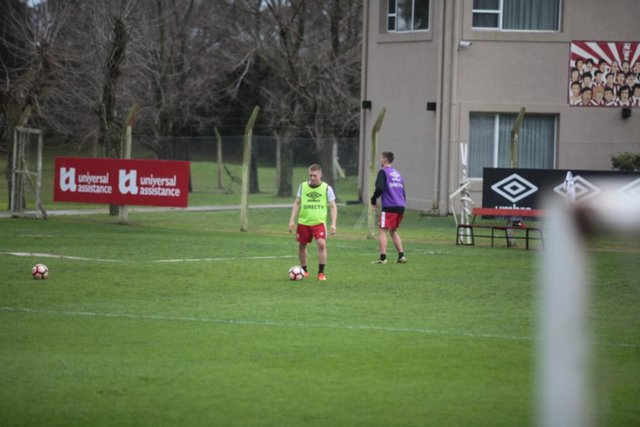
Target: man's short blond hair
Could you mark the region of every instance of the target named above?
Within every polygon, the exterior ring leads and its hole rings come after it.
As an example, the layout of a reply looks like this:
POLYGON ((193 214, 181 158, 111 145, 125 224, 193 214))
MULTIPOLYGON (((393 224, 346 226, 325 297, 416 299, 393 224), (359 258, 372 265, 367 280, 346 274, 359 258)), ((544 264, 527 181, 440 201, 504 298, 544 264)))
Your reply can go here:
POLYGON ((309 167, 309 171, 318 171, 322 172, 322 167, 318 164, 313 164, 309 167))

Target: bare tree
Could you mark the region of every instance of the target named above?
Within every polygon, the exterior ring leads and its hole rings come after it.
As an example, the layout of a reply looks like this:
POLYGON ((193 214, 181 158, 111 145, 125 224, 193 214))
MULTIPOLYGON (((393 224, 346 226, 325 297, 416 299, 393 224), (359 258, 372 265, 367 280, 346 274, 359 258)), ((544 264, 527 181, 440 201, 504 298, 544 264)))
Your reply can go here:
MULTIPOLYGON (((55 91, 55 83, 62 68, 58 52, 62 30, 68 18, 68 9, 64 7, 41 7, 34 9, 29 8, 22 2, 5 0, 2 9, 3 30, 0 36, 0 44, 2 51, 0 58, 0 72, 3 78, 0 93, 0 118, 3 124, 0 142, 0 148, 7 152, 6 176, 8 187, 11 188, 11 168, 12 148, 11 137, 15 126, 25 126, 34 122, 33 117, 40 118, 43 114, 43 101, 55 91)), ((37 121, 42 125, 42 120, 37 121)))
POLYGON ((225 66, 218 51, 223 48, 226 35, 224 9, 217 6, 217 1, 175 0, 155 0, 152 7, 145 11, 144 39, 148 45, 145 51, 145 58, 137 62, 142 84, 133 89, 139 98, 144 99, 147 107, 142 118, 144 125, 154 137, 147 145, 161 158, 180 158, 185 156, 185 149, 166 137, 197 133, 207 129, 212 130, 217 123, 215 108, 218 103, 221 82, 225 73, 225 66))
POLYGON ((134 133, 139 136, 148 135, 147 144, 161 158, 188 158, 188 152, 171 137, 212 133, 215 125, 225 132, 242 127, 249 113, 257 104, 262 108, 255 133, 277 135, 282 141, 282 173, 278 194, 288 196, 292 193, 293 138, 312 136, 316 143, 308 149, 318 153, 325 168, 332 168, 332 147, 336 138, 353 135, 357 130, 359 83, 361 0, 150 0, 142 2, 133 0, 47 0, 35 8, 28 8, 19 0, 0 0, 8 5, 3 10, 4 33, 0 34, 3 83, 0 98, 1 117, 4 123, 2 145, 8 147, 8 129, 31 112, 33 121, 47 130, 47 140, 67 141, 78 148, 93 144, 95 154, 118 156, 122 125, 127 111, 135 103, 141 106, 134 133))
POLYGON ((238 52, 246 53, 234 59, 239 71, 234 96, 242 96, 241 89, 258 95, 268 127, 281 139, 281 179, 278 187, 280 196, 291 196, 291 169, 293 164, 291 138, 297 136, 312 136, 317 143, 308 149, 319 151, 327 179, 331 180, 333 163, 331 142, 357 129, 359 85, 360 38, 358 25, 360 21, 361 2, 352 2, 344 0, 317 1, 305 0, 239 0, 233 3, 235 32, 237 36, 238 52))

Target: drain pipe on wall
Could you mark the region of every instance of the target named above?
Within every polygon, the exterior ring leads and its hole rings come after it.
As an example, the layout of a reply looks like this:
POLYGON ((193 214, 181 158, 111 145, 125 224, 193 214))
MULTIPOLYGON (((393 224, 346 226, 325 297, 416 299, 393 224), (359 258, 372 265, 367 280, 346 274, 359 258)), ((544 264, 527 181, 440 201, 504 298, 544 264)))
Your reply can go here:
POLYGON ((454 189, 450 186, 453 180, 456 186, 460 175, 460 163, 456 161, 459 157, 459 153, 452 158, 452 149, 459 150, 460 136, 460 103, 458 97, 458 70, 461 41, 463 40, 462 33, 462 23, 463 15, 462 8, 463 0, 454 0, 452 44, 451 48, 452 60, 452 66, 450 98, 449 137, 447 146, 446 155, 447 173, 445 177, 444 189, 447 194, 454 189))
POLYGON ((441 31, 439 51, 440 57, 440 66, 438 80, 438 90, 439 108, 437 109, 436 134, 434 184, 433 190, 432 211, 439 214, 440 210, 441 184, 442 180, 443 148, 449 139, 450 135, 450 125, 452 81, 454 74, 455 55, 453 52, 455 46, 451 39, 454 38, 454 31, 449 29, 455 26, 454 8, 453 4, 458 2, 455 0, 446 0, 441 3, 443 7, 441 14, 441 31))
POLYGON ((433 211, 438 213, 447 212, 447 200, 441 200, 443 184, 446 192, 449 186, 452 172, 450 163, 452 138, 459 133, 457 129, 458 123, 457 81, 458 69, 458 46, 461 36, 461 8, 462 0, 447 0, 443 2, 442 27, 440 54, 439 98, 440 102, 439 115, 437 119, 437 141, 435 149, 436 161, 435 165, 433 211), (443 165, 449 166, 443 173, 443 165))
MULTIPOLYGON (((358 168, 359 172, 358 187, 358 197, 360 202, 366 202, 365 192, 371 190, 366 188, 369 168, 368 167, 366 148, 366 135, 368 135, 367 126, 367 115, 371 113, 371 109, 366 109, 361 107, 360 117, 359 160, 358 168)), ((370 0, 363 0, 363 24, 362 57, 361 84, 361 100, 367 100, 367 83, 368 59, 369 29, 369 20, 370 0)))

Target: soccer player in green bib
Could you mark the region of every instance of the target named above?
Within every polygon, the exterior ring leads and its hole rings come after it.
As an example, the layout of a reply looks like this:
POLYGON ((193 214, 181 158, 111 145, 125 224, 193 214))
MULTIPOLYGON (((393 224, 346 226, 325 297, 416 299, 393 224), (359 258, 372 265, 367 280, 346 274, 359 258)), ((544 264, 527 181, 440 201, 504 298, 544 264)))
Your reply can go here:
POLYGON ((327 233, 326 222, 328 209, 331 218, 330 233, 334 236, 336 232, 337 212, 336 199, 334 191, 331 186, 322 181, 322 169, 320 165, 314 164, 309 167, 309 180, 304 182, 299 186, 296 199, 292 208, 289 224, 289 232, 293 231, 296 224, 296 216, 298 220, 296 231, 296 239, 299 243, 298 254, 300 263, 305 273, 305 278, 310 277, 307 268, 307 245, 315 238, 317 243, 319 267, 318 272, 318 280, 326 281, 324 270, 327 258, 327 249, 326 245, 327 233))

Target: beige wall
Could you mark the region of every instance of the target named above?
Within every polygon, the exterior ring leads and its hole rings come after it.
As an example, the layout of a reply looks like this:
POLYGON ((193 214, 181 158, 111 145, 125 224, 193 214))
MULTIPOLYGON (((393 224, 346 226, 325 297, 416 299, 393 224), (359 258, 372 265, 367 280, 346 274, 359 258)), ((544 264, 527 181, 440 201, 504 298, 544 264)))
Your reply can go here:
MULTIPOLYGON (((459 143, 468 141, 469 113, 475 111, 516 112, 523 106, 530 113, 558 114, 557 168, 609 170, 611 156, 623 151, 640 152, 640 108, 634 108, 631 119, 623 120, 619 109, 569 107, 567 103, 569 44, 571 40, 616 41, 640 41, 640 0, 564 0, 562 31, 558 33, 491 32, 471 30, 471 0, 432 0, 431 29, 428 33, 385 34, 385 1, 368 0, 365 8, 366 18, 363 53, 363 99, 372 100, 372 111, 362 110, 362 163, 368 166, 370 131, 375 117, 383 106, 388 109, 381 133, 381 150, 395 151, 397 158, 396 165, 407 181, 409 208, 425 210, 437 209, 441 215, 448 212, 448 194, 456 189, 459 181, 459 143), (437 113, 426 111, 426 102, 437 102, 437 113), (460 39, 473 42, 469 48, 457 49, 460 39)), ((480 192, 473 192, 474 201, 480 205, 480 192)), ((362 189, 370 193, 363 178, 362 189)), ((478 181, 474 188, 482 188, 478 181)))
MULTIPOLYGON (((434 41, 432 32, 401 35, 397 37, 380 31, 385 29, 386 15, 381 15, 377 0, 370 3, 369 15, 370 31, 362 40, 371 53, 366 67, 368 84, 364 89, 363 99, 371 100, 373 104, 372 110, 363 110, 365 124, 362 134, 369 143, 371 128, 377 116, 383 107, 387 110, 380 135, 379 151, 393 151, 396 157, 395 166, 402 171, 408 186, 408 198, 410 203, 418 209, 430 209, 435 178, 431 172, 434 168, 434 140, 435 114, 426 110, 426 101, 436 101, 437 84, 438 46, 434 41)), ((362 157, 365 167, 360 169, 368 171, 370 152, 366 143, 362 157)), ((370 191, 365 186, 365 193, 370 195, 370 191)))

